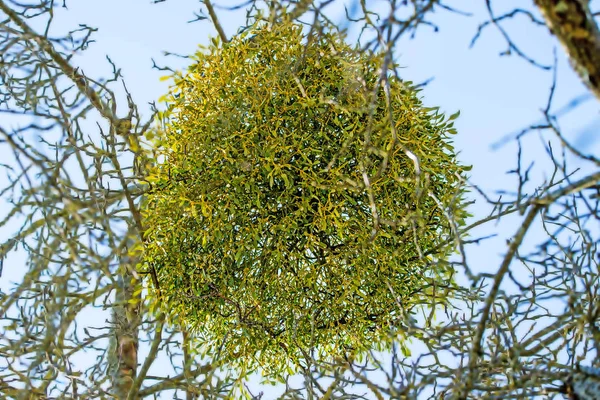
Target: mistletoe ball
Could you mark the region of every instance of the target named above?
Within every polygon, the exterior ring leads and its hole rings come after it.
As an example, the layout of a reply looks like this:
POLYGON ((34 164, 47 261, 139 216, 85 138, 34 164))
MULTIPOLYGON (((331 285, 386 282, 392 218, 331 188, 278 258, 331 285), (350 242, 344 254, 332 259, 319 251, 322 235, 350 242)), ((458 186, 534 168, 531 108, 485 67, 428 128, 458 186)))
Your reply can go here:
POLYGON ((390 331, 400 333, 402 322, 415 307, 443 302, 439 294, 452 283, 452 268, 445 260, 452 251, 454 232, 465 222, 464 182, 465 167, 457 162, 449 136, 454 133, 451 121, 433 108, 424 108, 414 86, 397 78, 386 55, 363 52, 346 44, 342 35, 334 30, 307 34, 295 23, 285 22, 274 24, 257 23, 227 43, 215 43, 195 56, 193 66, 177 77, 168 98, 169 110, 157 151, 161 154, 150 175, 151 186, 143 206, 145 233, 143 262, 155 271, 161 289, 152 292, 154 306, 198 335, 204 352, 219 352, 220 356, 243 365, 274 367, 297 362, 311 349, 321 356, 342 356, 391 343, 390 331))

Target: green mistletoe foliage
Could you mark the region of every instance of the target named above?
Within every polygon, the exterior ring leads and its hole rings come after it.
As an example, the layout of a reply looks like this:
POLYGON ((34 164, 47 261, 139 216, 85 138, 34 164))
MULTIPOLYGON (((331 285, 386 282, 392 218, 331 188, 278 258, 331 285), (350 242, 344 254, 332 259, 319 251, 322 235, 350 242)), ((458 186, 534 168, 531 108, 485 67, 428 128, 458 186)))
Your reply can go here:
POLYGON ((453 231, 465 218, 462 181, 467 168, 458 164, 447 136, 453 132, 452 123, 433 109, 424 108, 414 88, 383 70, 384 56, 366 54, 345 44, 341 35, 333 30, 318 37, 304 37, 301 27, 291 23, 268 25, 256 24, 225 45, 215 41, 207 51, 199 52, 188 72, 177 79, 170 97, 169 120, 162 139, 162 161, 153 168, 151 189, 144 206, 146 237, 143 261, 156 270, 161 291, 154 294, 154 305, 201 336, 205 354, 213 352, 239 365, 275 368, 299 362, 301 350, 317 349, 319 357, 348 355, 388 343, 390 329, 398 328, 407 311, 419 304, 428 304, 437 291, 451 284, 452 268, 442 261, 452 252, 453 231))

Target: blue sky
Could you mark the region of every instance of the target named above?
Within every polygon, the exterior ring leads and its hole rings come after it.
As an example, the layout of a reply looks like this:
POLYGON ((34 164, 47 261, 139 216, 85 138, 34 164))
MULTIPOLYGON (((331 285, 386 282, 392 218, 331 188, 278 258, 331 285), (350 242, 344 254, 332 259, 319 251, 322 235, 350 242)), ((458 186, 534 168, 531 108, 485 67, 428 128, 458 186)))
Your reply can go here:
MULTIPOLYGON (((425 106, 438 106, 450 115, 459 109, 462 113, 456 123, 459 134, 454 138, 461 162, 474 165, 470 180, 489 192, 515 189, 515 178, 505 173, 516 166, 516 146, 513 141, 494 151, 490 146, 503 137, 541 120, 552 81, 552 73, 534 67, 516 56, 498 56, 508 48, 500 33, 493 27, 486 28, 473 48, 468 48, 479 24, 486 19, 485 1, 462 2, 462 10, 474 13, 471 18, 439 11, 433 19, 440 27, 438 33, 427 27, 420 29, 415 39, 403 39, 397 46, 397 61, 402 66, 401 77, 418 83, 434 77, 422 92, 425 106)), ((89 76, 96 78, 110 75, 111 67, 104 57, 109 56, 121 70, 126 83, 140 109, 148 114, 148 103, 156 100, 168 90, 168 83, 158 80, 164 73, 152 69, 152 59, 163 65, 183 67, 186 60, 162 56, 163 51, 181 54, 190 54, 196 51, 198 44, 206 44, 214 32, 209 21, 187 23, 200 8, 198 1, 172 0, 153 5, 149 0, 89 0, 84 2, 68 2, 69 10, 57 10, 54 23, 56 32, 65 32, 83 23, 100 28, 89 49, 71 61, 89 76)), ((588 93, 569 65, 563 51, 545 27, 534 26, 522 17, 504 25, 521 49, 545 64, 553 65, 553 49, 557 48, 558 84, 553 109, 559 109, 574 98, 588 93)), ((600 124, 597 101, 591 97, 580 106, 559 120, 566 138, 583 150, 597 154, 600 148, 596 132, 600 124)), ((494 227, 484 228, 477 233, 499 233, 498 237, 469 250, 470 261, 475 270, 491 272, 497 270, 499 258, 505 250, 505 240, 515 232, 517 220, 513 217, 494 227)), ((532 132, 523 141, 525 159, 538 164, 534 171, 535 184, 541 184, 550 164, 543 150, 543 141, 537 132, 532 132)), ((16 257, 12 257, 0 280, 0 288, 7 291, 11 281, 17 281, 23 272, 16 257)), ((217 10, 227 33, 230 37, 244 21, 243 13, 235 14, 217 10)), ((497 0, 494 5, 498 14, 524 4, 516 0, 497 0)), ((477 216, 484 216, 489 210, 488 206, 476 205, 473 210, 477 216)), ((343 14, 329 13, 334 20, 341 21, 343 14)), ((126 114, 126 101, 121 101, 121 114, 126 114)), ((229 1, 214 2, 218 4, 237 4, 229 1)), ((575 164, 586 170, 590 166, 575 164)), ((355 37, 355 31, 350 31, 350 38, 355 37)), ((546 141, 551 137, 544 133, 546 141)))
MULTIPOLYGON (((494 152, 489 146, 502 137, 540 120, 552 80, 552 73, 532 66, 516 56, 498 56, 507 46, 500 33, 492 27, 485 30, 473 48, 468 48, 478 26, 486 17, 484 2, 471 2, 471 8, 463 10, 473 13, 473 17, 464 17, 443 11, 438 12, 432 20, 441 28, 437 33, 427 27, 420 29, 415 39, 403 39, 397 47, 397 60, 402 67, 401 77, 418 83, 434 77, 422 93, 427 106, 439 106, 449 114, 459 110, 462 114, 456 124, 460 134, 456 136, 456 144, 465 163, 474 165, 472 176, 473 181, 490 189, 500 188, 505 180, 505 171, 513 166, 508 161, 514 159, 514 143, 494 152)), ((107 76, 111 71, 104 55, 109 55, 123 73, 125 80, 137 103, 142 106, 157 99, 168 90, 168 82, 158 81, 164 73, 152 69, 151 58, 160 64, 183 67, 186 60, 162 56, 163 51, 190 55, 214 33, 209 21, 186 23, 200 7, 196 1, 169 1, 153 5, 145 0, 123 2, 108 0, 104 1, 72 2, 68 11, 57 13, 55 24, 61 31, 82 22, 99 28, 94 42, 87 51, 73 61, 87 73, 93 76, 107 76)), ((544 27, 537 27, 522 17, 505 26, 521 49, 544 64, 553 65, 553 49, 557 47, 559 83, 554 103, 556 109, 587 91, 570 67, 561 48, 544 27)), ((560 121, 567 138, 588 148, 594 145, 596 135, 586 133, 598 125, 597 102, 592 98, 560 121)), ((233 35, 244 20, 244 15, 221 11, 220 15, 228 36, 233 35)), ((503 0, 497 14, 523 2, 503 0)), ((338 13, 337 20, 342 21, 342 15, 338 13)), ((350 38, 355 37, 354 31, 350 31, 350 38)))

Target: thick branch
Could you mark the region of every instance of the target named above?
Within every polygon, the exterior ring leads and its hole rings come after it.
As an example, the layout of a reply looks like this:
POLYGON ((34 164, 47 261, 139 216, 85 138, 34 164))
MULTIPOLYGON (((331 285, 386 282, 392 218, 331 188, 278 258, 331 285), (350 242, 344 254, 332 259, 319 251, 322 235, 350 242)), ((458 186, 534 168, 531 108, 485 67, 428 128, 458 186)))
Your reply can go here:
POLYGON ((600 99, 600 31, 589 8, 588 0, 535 0, 550 29, 562 44, 570 58, 573 67, 585 83, 598 99, 600 99))
POLYGON ((113 309, 113 335, 114 333, 113 345, 109 357, 111 367, 112 389, 115 398, 120 399, 129 399, 129 393, 134 390, 137 375, 139 338, 139 329, 141 322, 139 311, 140 296, 135 294, 135 287, 132 283, 129 275, 124 275, 120 277, 120 287, 116 295, 116 303, 113 309))
POLYGON ((143 382, 152 364, 156 359, 158 354, 159 348, 162 342, 162 333, 164 325, 164 314, 161 314, 158 319, 158 322, 155 329, 155 335, 151 347, 150 351, 141 369, 134 380, 133 385, 128 394, 127 400, 132 400, 136 399, 143 382))

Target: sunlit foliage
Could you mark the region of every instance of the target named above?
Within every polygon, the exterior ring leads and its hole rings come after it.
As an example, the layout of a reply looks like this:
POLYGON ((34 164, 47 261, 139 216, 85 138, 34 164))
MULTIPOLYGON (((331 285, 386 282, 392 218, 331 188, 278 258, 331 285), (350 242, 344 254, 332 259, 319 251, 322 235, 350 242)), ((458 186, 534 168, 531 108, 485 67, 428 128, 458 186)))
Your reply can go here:
POLYGON ((414 87, 394 76, 394 66, 382 55, 361 52, 348 46, 336 29, 305 35, 299 25, 290 23, 270 25, 259 22, 226 44, 215 41, 209 48, 196 54, 194 63, 185 74, 178 76, 169 98, 169 119, 162 142, 163 161, 156 166, 150 178, 153 186, 143 211, 146 226, 144 261, 157 272, 161 292, 153 291, 154 301, 175 320, 202 334, 204 351, 215 352, 246 365, 280 366, 299 359, 300 349, 317 348, 321 356, 354 353, 388 342, 390 327, 398 329, 410 310, 417 304, 441 302, 445 288, 452 285, 452 270, 444 260, 452 250, 453 230, 465 219, 463 177, 466 167, 458 165, 448 136, 454 132, 451 119, 423 106, 414 87))

